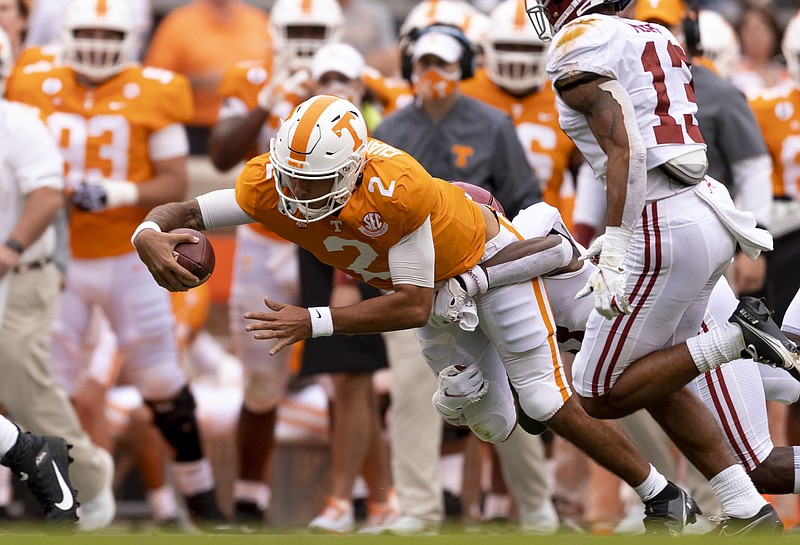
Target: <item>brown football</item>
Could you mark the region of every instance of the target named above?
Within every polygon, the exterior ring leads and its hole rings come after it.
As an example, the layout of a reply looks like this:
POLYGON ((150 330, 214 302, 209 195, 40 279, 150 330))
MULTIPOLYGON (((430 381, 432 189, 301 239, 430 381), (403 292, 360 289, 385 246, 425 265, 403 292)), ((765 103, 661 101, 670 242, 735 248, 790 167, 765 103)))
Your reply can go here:
POLYGON ((190 234, 195 236, 200 240, 196 243, 189 242, 176 244, 174 254, 179 264, 200 279, 198 285, 203 283, 208 280, 214 269, 215 265, 215 256, 213 248, 209 240, 202 232, 188 228, 180 228, 170 231, 170 233, 179 234, 190 234))

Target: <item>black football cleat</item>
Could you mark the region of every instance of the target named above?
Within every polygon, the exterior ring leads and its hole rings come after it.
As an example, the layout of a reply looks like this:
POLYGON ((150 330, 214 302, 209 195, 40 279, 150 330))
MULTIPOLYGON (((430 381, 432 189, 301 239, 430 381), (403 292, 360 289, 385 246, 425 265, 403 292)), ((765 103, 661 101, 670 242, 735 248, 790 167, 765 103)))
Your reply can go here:
POLYGON ((753 534, 757 534, 761 535, 768 534, 782 535, 784 526, 778 514, 770 504, 765 504, 756 515, 745 519, 727 516, 723 517, 720 527, 720 536, 727 536, 753 534))
POLYGON ((45 512, 47 526, 53 529, 72 529, 78 520, 77 511, 79 504, 76 498, 76 492, 71 486, 68 473, 72 460, 69 455, 69 446, 62 437, 42 437, 28 433, 20 433, 17 441, 0 462, 11 469, 28 487, 45 512))
POLYGON ((661 535, 674 536, 681 535, 687 525, 695 523, 701 511, 694 500, 683 490, 669 481, 667 487, 654 498, 645 502, 645 517, 643 521, 648 535, 661 535))
POLYGON ((744 337, 745 349, 741 354, 742 357, 751 358, 757 362, 785 369, 796 379, 800 381, 800 364, 798 360, 798 347, 785 336, 771 317, 771 313, 762 299, 746 296, 741 298, 738 306, 728 321, 739 326, 744 337))

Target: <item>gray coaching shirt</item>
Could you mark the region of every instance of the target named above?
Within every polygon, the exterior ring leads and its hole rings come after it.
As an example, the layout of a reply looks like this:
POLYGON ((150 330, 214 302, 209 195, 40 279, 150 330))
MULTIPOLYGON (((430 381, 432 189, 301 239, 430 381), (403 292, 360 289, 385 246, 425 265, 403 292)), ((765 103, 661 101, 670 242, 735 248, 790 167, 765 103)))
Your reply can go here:
POLYGON ((414 103, 398 110, 382 121, 374 132, 374 137, 406 152, 416 159, 433 176, 450 181, 465 181, 482 187, 493 193, 503 206, 508 217, 512 218, 522 209, 541 200, 540 183, 528 163, 511 120, 504 112, 470 97, 461 96, 451 111, 438 122, 434 122, 414 103))
POLYGON ((734 179, 730 167, 732 163, 768 153, 760 129, 743 93, 732 84, 703 66, 692 65, 691 70, 694 82, 698 111, 696 115, 701 132, 706 143, 709 166, 708 174, 724 184, 735 195, 734 179))

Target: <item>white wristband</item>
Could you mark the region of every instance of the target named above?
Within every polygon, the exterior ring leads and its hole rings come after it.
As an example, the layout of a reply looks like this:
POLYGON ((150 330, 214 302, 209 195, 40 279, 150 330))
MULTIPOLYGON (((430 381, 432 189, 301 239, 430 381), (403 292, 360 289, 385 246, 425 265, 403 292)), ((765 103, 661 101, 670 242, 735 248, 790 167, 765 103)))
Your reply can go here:
POLYGON ((136 183, 124 180, 118 180, 104 179, 98 183, 103 186, 106 192, 106 206, 109 208, 116 208, 124 206, 134 206, 138 201, 139 190, 136 183))
POLYGON ((131 244, 135 246, 135 239, 142 231, 147 229, 154 230, 158 232, 162 232, 161 228, 156 222, 152 221, 145 221, 138 226, 135 230, 131 238, 131 244))
POLYGON ((312 307, 308 309, 311 318, 312 338, 327 336, 331 336, 334 332, 334 328, 332 318, 330 307, 312 307))

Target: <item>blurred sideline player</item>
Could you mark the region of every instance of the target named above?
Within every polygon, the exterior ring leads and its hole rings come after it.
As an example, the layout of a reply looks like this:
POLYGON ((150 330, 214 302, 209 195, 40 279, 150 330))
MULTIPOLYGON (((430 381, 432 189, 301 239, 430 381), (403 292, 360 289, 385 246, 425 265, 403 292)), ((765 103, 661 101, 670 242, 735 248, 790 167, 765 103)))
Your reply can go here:
POLYGON ((583 161, 581 154, 559 126, 554 94, 545 71, 547 45, 538 37, 528 20, 523 0, 505 0, 492 11, 484 45, 484 68, 479 68, 474 77, 463 82, 462 89, 464 93, 504 111, 512 118, 529 163, 543 184, 542 197, 545 202, 558 208, 570 229, 574 192, 572 174, 583 161))
MULTIPOLYGON (((233 490, 235 515, 238 521, 261 523, 270 504, 270 475, 275 444, 275 429, 278 405, 285 394, 291 375, 292 350, 272 356, 266 354, 265 347, 246 333, 243 315, 254 300, 260 300, 265 293, 276 294, 288 301, 297 302, 299 298, 299 273, 296 247, 258 224, 238 226, 236 230, 236 249, 229 303, 229 325, 235 354, 241 360, 244 371, 244 396, 239 418, 237 441, 239 456, 239 474, 233 490)), ((345 19, 336 0, 278 0, 270 12, 270 30, 275 57, 269 66, 258 63, 240 63, 227 72, 220 87, 222 103, 218 120, 211 133, 208 152, 213 163, 219 170, 228 170, 243 160, 265 152, 280 122, 307 93, 308 70, 312 56, 321 46, 340 40, 345 19)))
MULTIPOLYGON (((178 362, 169 297, 149 279, 126 243, 131 230, 152 205, 184 196, 187 186, 186 169, 187 143, 183 124, 192 114, 191 95, 185 78, 164 70, 143 68, 130 61, 136 34, 124 0, 73 0, 64 19, 63 65, 32 64, 17 72, 9 83, 9 95, 37 107, 65 154, 67 186, 72 192, 71 241, 73 257, 68 268, 66 288, 59 303, 53 350, 53 369, 71 391, 75 391, 80 355, 94 306, 102 309, 116 336, 125 369, 155 414, 155 422, 175 452, 175 478, 193 516, 207 521, 223 518, 216 504, 213 473, 203 454, 194 409, 194 400, 178 362)), ((76 391, 74 400, 80 404, 81 394, 76 391)))

